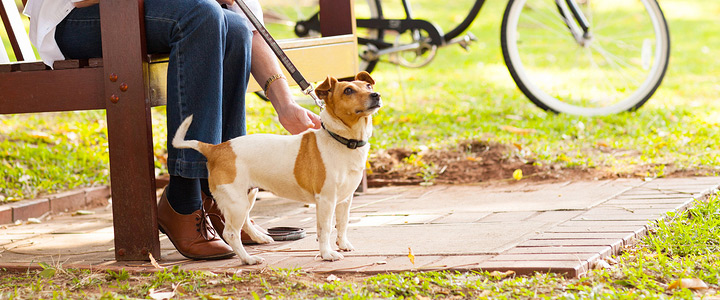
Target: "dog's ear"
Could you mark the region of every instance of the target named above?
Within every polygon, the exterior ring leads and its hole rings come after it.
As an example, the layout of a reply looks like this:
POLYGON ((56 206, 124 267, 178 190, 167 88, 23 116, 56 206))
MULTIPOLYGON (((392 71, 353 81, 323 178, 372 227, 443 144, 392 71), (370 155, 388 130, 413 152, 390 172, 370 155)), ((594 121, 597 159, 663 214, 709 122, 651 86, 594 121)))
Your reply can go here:
POLYGON ((323 99, 327 99, 330 91, 335 85, 338 81, 335 77, 328 76, 325 81, 324 81, 319 85, 315 88, 316 95, 320 98, 323 99))
POLYGON ((364 71, 360 71, 355 77, 355 80, 364 81, 373 85, 375 84, 375 82, 368 72, 364 71))

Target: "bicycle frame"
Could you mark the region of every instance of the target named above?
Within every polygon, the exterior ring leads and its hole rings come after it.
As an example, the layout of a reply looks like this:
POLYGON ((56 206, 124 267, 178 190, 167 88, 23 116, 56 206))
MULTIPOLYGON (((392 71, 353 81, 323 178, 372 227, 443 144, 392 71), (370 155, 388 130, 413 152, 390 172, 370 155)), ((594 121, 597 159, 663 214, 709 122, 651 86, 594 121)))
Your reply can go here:
MULTIPOLYGON (((401 0, 405 14, 405 19, 385 19, 382 10, 382 0, 375 0, 377 4, 377 17, 369 19, 356 19, 357 28, 363 28, 394 31, 401 34, 409 30, 413 32, 414 37, 418 36, 418 31, 422 30, 428 34, 427 39, 404 45, 396 45, 380 39, 371 39, 358 37, 358 43, 362 45, 370 45, 377 49, 373 59, 386 54, 430 47, 440 47, 458 43, 464 48, 476 38, 470 34, 459 37, 466 32, 480 12, 486 0, 476 0, 464 20, 446 34, 442 34, 442 30, 426 20, 413 18, 409 0, 401 0)), ((576 0, 555 0, 559 13, 576 41, 584 47, 591 38, 589 23, 577 4, 576 0)), ((319 31, 320 23, 317 13, 307 20, 301 20, 296 23, 295 34, 301 37, 306 36, 312 31, 319 31)))

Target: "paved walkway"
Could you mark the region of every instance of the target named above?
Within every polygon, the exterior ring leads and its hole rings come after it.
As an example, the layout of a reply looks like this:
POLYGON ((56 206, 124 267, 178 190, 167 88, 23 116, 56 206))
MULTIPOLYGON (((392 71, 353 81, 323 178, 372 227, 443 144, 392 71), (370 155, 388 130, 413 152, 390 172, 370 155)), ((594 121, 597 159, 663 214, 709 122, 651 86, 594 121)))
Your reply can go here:
MULTIPOLYGON (((355 198, 351 214, 349 237, 357 251, 346 253, 344 261, 324 262, 316 257, 319 252, 316 240, 314 208, 263 193, 252 213, 256 222, 265 227, 282 226, 301 226, 309 232, 303 240, 247 247, 249 252, 264 257, 267 262, 258 266, 242 266, 236 258, 217 261, 191 261, 181 256, 165 236, 161 234, 162 256, 158 262, 164 267, 178 265, 183 268, 219 271, 254 270, 265 268, 299 268, 312 272, 358 272, 369 273, 410 270, 512 270, 520 274, 538 271, 552 271, 580 277, 601 258, 617 253, 624 246, 645 235, 653 220, 661 219, 667 212, 684 210, 698 199, 720 185, 720 177, 658 179, 650 181, 627 179, 581 182, 543 183, 515 183, 499 186, 476 185, 438 186, 425 187, 413 186, 377 188, 355 198), (414 263, 408 258, 409 248, 414 256, 414 263)), ((91 215, 58 215, 39 224, 0 227, 0 267, 19 269, 38 266, 38 262, 61 263, 65 267, 153 269, 147 262, 122 263, 114 262, 112 236, 112 216, 108 208, 100 208, 91 215)))

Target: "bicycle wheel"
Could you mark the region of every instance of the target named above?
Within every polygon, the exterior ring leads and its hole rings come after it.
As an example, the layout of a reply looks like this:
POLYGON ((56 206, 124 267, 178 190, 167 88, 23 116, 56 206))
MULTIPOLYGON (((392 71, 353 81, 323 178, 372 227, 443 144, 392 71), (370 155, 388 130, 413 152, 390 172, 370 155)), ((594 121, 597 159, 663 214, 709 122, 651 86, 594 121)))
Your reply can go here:
POLYGON ((501 33, 501 43, 505 62, 517 86, 534 104, 548 111, 581 115, 602 115, 637 109, 647 101, 660 85, 668 65, 670 46, 669 32, 662 12, 656 0, 577 0, 578 5, 588 20, 590 37, 582 46, 571 33, 567 24, 563 21, 558 2, 554 0, 509 0, 503 19, 501 33))
MULTIPOLYGON (((359 70, 364 70, 370 73, 374 70, 377 65, 379 58, 368 55, 380 50, 368 43, 361 43, 358 45, 360 58, 359 65, 359 70)), ((382 9, 379 0, 367 0, 367 8, 361 6, 357 7, 358 11, 366 10, 365 12, 357 12, 362 15, 369 14, 369 18, 373 19, 378 18, 382 18, 382 9)), ((384 30, 358 28, 358 35, 369 40, 383 40, 384 36, 384 30)))

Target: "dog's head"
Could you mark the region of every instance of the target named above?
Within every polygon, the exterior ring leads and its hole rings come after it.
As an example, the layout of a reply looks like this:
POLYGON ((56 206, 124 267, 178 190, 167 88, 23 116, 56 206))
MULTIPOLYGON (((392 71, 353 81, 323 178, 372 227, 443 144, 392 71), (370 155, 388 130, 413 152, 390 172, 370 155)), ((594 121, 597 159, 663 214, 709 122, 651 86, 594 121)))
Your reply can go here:
POLYGON ((355 76, 354 81, 339 81, 333 77, 329 77, 316 88, 315 91, 319 98, 324 100, 326 105, 326 111, 342 120, 346 124, 350 125, 355 123, 362 117, 370 115, 378 111, 382 104, 381 95, 373 90, 375 82, 368 72, 362 71, 355 76))

